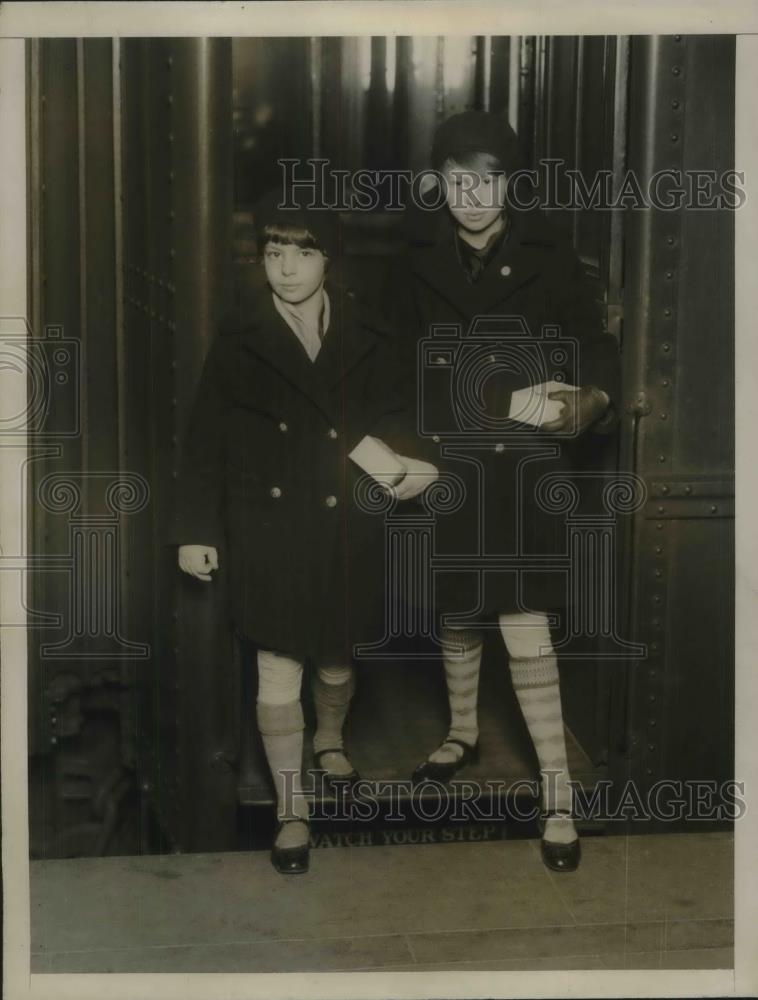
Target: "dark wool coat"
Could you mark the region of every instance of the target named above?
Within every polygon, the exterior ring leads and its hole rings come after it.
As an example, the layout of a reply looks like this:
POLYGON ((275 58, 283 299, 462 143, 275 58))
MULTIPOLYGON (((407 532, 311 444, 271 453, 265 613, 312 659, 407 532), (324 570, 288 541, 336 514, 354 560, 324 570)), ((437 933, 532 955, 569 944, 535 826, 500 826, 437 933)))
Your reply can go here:
POLYGON ((319 661, 345 662, 355 642, 380 640, 384 600, 384 515, 365 513, 356 502, 353 490, 362 473, 346 456, 366 434, 376 435, 401 454, 422 456, 412 415, 405 411, 387 329, 341 290, 327 287, 331 310, 330 324, 315 364, 277 311, 258 268, 252 268, 237 290, 237 303, 211 346, 198 389, 184 443, 172 543, 217 546, 227 579, 231 618, 238 630, 264 648, 319 661))
POLYGON ((508 235, 476 284, 469 283, 461 263, 449 212, 421 213, 409 226, 411 244, 392 298, 395 328, 404 340, 410 391, 418 400, 422 430, 437 444, 436 465, 459 478, 465 490, 460 508, 437 516, 435 553, 443 557, 458 557, 463 561, 455 570, 435 573, 437 610, 490 613, 559 608, 567 604, 567 573, 549 557, 566 553, 566 514, 549 510, 555 496, 536 493, 541 479, 555 473, 569 473, 576 468, 577 444, 507 419, 512 391, 555 378, 576 385, 594 385, 606 391, 614 405, 618 403, 620 371, 616 340, 603 329, 601 314, 577 255, 538 211, 513 213, 508 235), (516 557, 516 566, 493 568, 482 575, 472 569, 476 557, 516 557), (552 456, 539 454, 546 445, 558 451, 552 456), (560 328, 559 338, 545 327, 560 328))

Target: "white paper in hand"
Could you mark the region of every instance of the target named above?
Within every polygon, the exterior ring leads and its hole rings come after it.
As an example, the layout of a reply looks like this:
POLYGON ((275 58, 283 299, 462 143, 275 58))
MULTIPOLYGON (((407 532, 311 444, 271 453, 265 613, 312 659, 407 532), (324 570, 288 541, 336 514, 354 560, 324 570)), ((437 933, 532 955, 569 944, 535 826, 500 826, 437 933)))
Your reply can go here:
POLYGON ((382 485, 389 487, 394 486, 403 479, 407 471, 405 466, 395 452, 379 439, 366 435, 349 454, 350 459, 382 485))
POLYGON ((552 400, 547 397, 549 393, 560 390, 576 391, 579 387, 556 381, 550 381, 521 389, 513 392, 508 417, 511 419, 534 426, 540 426, 545 423, 559 418, 564 404, 559 400, 552 400))

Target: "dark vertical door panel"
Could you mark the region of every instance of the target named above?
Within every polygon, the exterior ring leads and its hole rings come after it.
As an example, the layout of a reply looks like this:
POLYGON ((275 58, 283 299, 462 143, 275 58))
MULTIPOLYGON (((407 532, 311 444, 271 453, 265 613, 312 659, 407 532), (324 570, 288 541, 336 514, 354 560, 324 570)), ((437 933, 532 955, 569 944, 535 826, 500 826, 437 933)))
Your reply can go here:
MULTIPOLYGON (((630 622, 637 638, 647 644, 648 656, 629 665, 626 690, 627 714, 623 753, 615 762, 619 773, 633 776, 644 790, 659 778, 725 780, 733 775, 733 391, 733 218, 731 212, 680 208, 631 213, 628 231, 623 344, 628 407, 624 430, 622 463, 632 466, 647 484, 649 502, 636 518, 630 556, 630 622)), ((734 118, 734 38, 674 36, 632 39, 629 123, 630 166, 636 170, 644 191, 656 171, 717 169, 733 166, 734 118)))

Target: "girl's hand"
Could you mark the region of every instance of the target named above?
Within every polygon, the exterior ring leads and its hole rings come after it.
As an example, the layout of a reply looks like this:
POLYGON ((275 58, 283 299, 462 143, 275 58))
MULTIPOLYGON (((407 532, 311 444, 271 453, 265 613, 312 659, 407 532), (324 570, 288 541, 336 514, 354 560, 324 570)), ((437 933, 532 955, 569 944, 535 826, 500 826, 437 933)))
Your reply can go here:
POLYGON ((201 545, 181 545, 178 550, 178 563, 181 570, 198 579, 207 581, 211 580, 210 570, 218 570, 218 556, 216 547, 201 545))
POLYGON ((439 477, 439 470, 433 464, 405 456, 397 455, 406 467, 407 471, 405 476, 392 490, 397 499, 402 500, 410 499, 420 494, 439 477))
POLYGON ((585 386, 574 390, 557 390, 548 394, 548 399, 557 400, 564 404, 560 416, 554 420, 539 425, 541 430, 552 433, 568 432, 580 435, 606 413, 610 400, 606 393, 595 386, 585 386))

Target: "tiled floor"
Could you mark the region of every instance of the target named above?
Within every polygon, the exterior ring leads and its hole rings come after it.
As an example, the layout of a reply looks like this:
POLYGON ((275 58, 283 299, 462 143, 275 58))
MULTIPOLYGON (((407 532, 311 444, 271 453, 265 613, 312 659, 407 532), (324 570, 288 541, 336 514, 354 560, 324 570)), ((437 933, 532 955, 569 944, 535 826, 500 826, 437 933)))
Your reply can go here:
POLYGON ((390 847, 325 848, 312 851, 311 870, 306 876, 280 877, 271 867, 266 852, 32 862, 32 972, 214 972, 605 969, 699 969, 732 967, 733 839, 729 833, 589 837, 583 839, 583 861, 577 873, 553 874, 540 863, 538 842, 522 840, 390 847))

